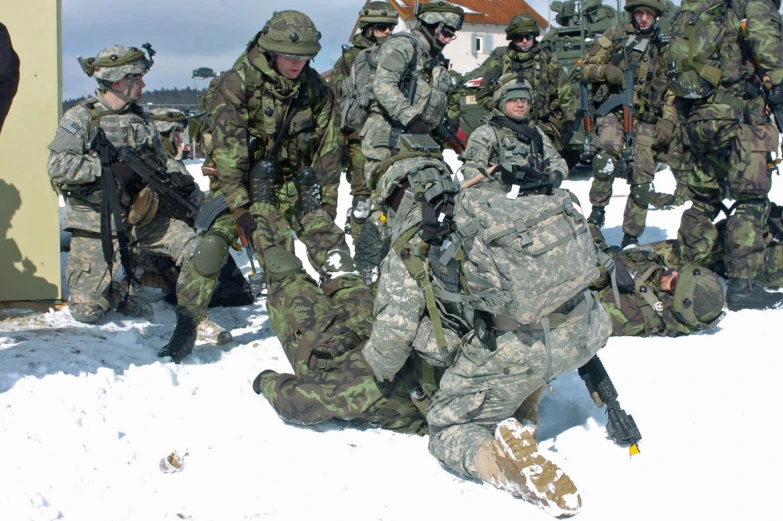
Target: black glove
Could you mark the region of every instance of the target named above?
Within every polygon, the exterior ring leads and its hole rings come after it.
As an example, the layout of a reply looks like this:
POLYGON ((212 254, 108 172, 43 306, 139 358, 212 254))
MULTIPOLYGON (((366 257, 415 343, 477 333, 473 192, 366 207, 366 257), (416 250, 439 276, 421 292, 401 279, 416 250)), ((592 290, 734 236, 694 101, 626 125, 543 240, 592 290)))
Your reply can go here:
POLYGON ((607 82, 613 85, 620 85, 623 89, 626 87, 623 72, 621 69, 612 64, 606 64, 604 71, 604 76, 607 82))
POLYGON ((767 93, 767 101, 770 105, 774 106, 783 105, 783 83, 779 84, 774 86, 767 93))
POLYGON ((559 188, 561 185, 564 178, 564 173, 559 170, 553 170, 554 171, 551 171, 550 177, 552 180, 554 189, 555 188, 559 188))
POLYGON ((191 175, 185 175, 179 172, 173 172, 171 175, 171 180, 174 187, 177 191, 187 196, 191 194, 196 188, 194 180, 191 175))
POLYGON ((429 126, 421 120, 420 116, 418 115, 411 119, 406 127, 406 132, 410 134, 424 134, 429 135, 431 134, 431 130, 429 126))
POLYGON ((458 118, 452 118, 447 120, 447 123, 450 130, 456 134, 458 132, 460 125, 460 119, 458 118))
POLYGON ((615 268, 615 278, 618 290, 621 294, 629 294, 635 290, 634 280, 623 261, 620 254, 615 254, 614 258, 615 268))
POLYGON ((563 124, 560 135, 561 139, 561 142, 564 146, 568 144, 572 138, 576 128, 575 122, 572 120, 566 120, 563 124))
POLYGON ((253 232, 257 229, 257 225, 254 219, 246 208, 239 208, 232 213, 237 227, 239 231, 248 241, 252 241, 253 232))
POLYGON ((112 172, 115 178, 119 189, 125 193, 132 195, 136 194, 141 188, 141 180, 127 164, 119 162, 112 162, 110 165, 112 172))

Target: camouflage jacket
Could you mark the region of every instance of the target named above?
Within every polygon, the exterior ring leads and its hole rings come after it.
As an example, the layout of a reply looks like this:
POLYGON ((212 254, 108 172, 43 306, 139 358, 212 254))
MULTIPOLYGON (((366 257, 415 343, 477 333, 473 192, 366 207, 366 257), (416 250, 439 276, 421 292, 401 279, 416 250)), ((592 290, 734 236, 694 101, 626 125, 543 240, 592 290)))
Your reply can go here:
MULTIPOLYGON (((677 118, 673 104, 674 97, 667 89, 666 63, 664 55, 665 47, 655 38, 640 36, 630 22, 612 27, 599 37, 588 53, 581 71, 583 81, 595 85, 594 103, 599 104, 610 96, 621 92, 623 87, 607 84, 605 76, 605 66, 610 63, 623 71, 626 67, 623 46, 635 45, 627 51, 629 64, 634 67, 634 119, 655 125, 659 119, 666 119, 675 124, 677 118)), ((619 106, 616 111, 623 110, 619 106)))
POLYGON ((117 147, 128 145, 134 149, 145 147, 152 150, 169 172, 182 171, 179 163, 169 158, 163 146, 162 139, 148 112, 136 103, 130 103, 123 109, 114 112, 104 100, 97 90, 95 95, 72 107, 62 116, 54 137, 48 147, 50 151, 47 167, 52 186, 63 193, 66 203, 64 218, 64 229, 100 232, 100 202, 102 198, 100 186, 101 169, 99 152, 86 150, 94 127, 99 126, 104 130, 109 141, 117 147))
POLYGON ((417 30, 407 36, 400 34, 393 35, 384 42, 379 51, 378 64, 373 85, 373 89, 376 99, 370 110, 381 114, 402 126, 406 126, 417 115, 433 129, 444 119, 450 102, 449 95, 453 89, 450 74, 441 55, 437 55, 433 65, 429 42, 424 34, 417 30), (411 77, 411 67, 413 77, 416 78, 413 104, 400 85, 411 77), (417 40, 418 44, 413 43, 411 36, 417 40))
MULTIPOLYGON (((496 123, 505 116, 495 108, 492 112, 492 118, 486 123, 477 127, 469 137, 464 154, 465 163, 463 169, 464 178, 469 179, 479 174, 479 170, 503 163, 527 166, 532 151, 530 142, 511 130, 502 127, 496 123)), ((551 141, 540 128, 535 127, 543 141, 543 150, 538 151, 539 157, 547 172, 559 171, 564 179, 568 174, 568 168, 565 161, 554 148, 551 141)))
MULTIPOLYGON (((369 48, 375 43, 361 33, 354 35, 351 41, 352 46, 348 47, 344 46, 340 57, 333 67, 328 83, 335 97, 336 114, 341 114, 342 86, 346 77, 350 75, 354 61, 361 51, 369 48)), ((358 132, 356 132, 356 137, 358 140, 358 132)))
POLYGON ((300 168, 311 166, 318 172, 325 209, 333 216, 336 210, 340 165, 334 107, 334 96, 323 78, 308 65, 296 80, 289 80, 270 68, 267 56, 253 43, 222 78, 218 86, 213 113, 213 159, 218 171, 217 186, 224 193, 231 211, 251 203, 247 186, 248 174, 253 164, 261 159, 266 158, 293 103, 299 97, 298 108, 273 160, 281 176, 289 181, 300 168), (248 144, 251 138, 256 138, 253 156, 249 155, 248 144))
MULTIPOLYGON (((617 257, 625 266, 634 280, 635 289, 627 293, 619 292, 620 301, 616 302, 608 273, 604 267, 600 267, 601 275, 589 286, 595 293, 595 297, 602 305, 609 315, 612 325, 612 336, 648 336, 655 335, 672 337, 693 332, 690 328, 676 320, 671 309, 673 295, 660 288, 659 277, 666 268, 664 257, 655 252, 636 249, 623 250, 617 257)), ((606 252, 613 255, 612 251, 607 248, 606 252)))
POLYGON ((497 87, 497 79, 507 72, 521 73, 530 84, 533 97, 531 101, 530 118, 534 124, 554 120, 558 129, 562 127, 563 121, 575 121, 576 98, 572 87, 564 70, 556 57, 546 43, 537 43, 531 50, 524 52, 509 46, 504 54, 498 55, 493 54, 487 61, 486 71, 476 95, 477 102, 488 111, 496 108, 493 94, 497 87))

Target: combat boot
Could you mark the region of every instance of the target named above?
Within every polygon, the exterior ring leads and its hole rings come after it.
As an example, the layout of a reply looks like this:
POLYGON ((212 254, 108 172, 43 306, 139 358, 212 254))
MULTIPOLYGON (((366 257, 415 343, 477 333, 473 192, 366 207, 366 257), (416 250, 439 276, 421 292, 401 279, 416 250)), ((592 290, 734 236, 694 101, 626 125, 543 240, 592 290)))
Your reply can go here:
POLYGON ((574 515, 581 509, 581 498, 573 482, 558 466, 538 452, 536 442, 533 436, 534 427, 532 423, 526 421, 521 423, 512 417, 499 423, 495 433, 495 439, 486 441, 479 447, 475 461, 477 472, 482 480, 525 500, 541 508, 553 517, 566 517, 574 515))
POLYGON ((636 247, 639 243, 638 237, 633 236, 625 232, 621 244, 621 249, 636 247))
POLYGON ((275 201, 275 192, 274 187, 276 174, 274 164, 268 160, 262 160, 255 164, 250 172, 249 179, 249 194, 250 198, 253 203, 265 203, 274 205, 275 201))
POLYGON ((592 224, 598 228, 603 228, 605 221, 605 208, 598 206, 594 206, 587 220, 587 222, 592 224))
POLYGON ((169 342, 158 353, 158 357, 170 357, 175 363, 179 363, 192 352, 197 338, 197 330, 198 322, 192 317, 182 314, 177 314, 177 320, 175 329, 172 337, 169 342))
POLYGON ((111 284, 110 295, 110 300, 116 307, 117 312, 129 317, 139 318, 143 318, 148 320, 152 320, 154 313, 152 305, 142 298, 134 295, 126 295, 126 292, 119 281, 113 281, 111 284))
POLYGON ((321 187, 318 181, 317 172, 311 167, 304 167, 298 171, 294 177, 294 181, 298 194, 298 198, 295 206, 295 210, 297 217, 300 221, 306 215, 314 211, 322 209, 321 192, 321 187))
POLYGON ((232 334, 207 317, 206 317, 197 325, 197 340, 209 343, 213 345, 225 345, 233 340, 232 334))
POLYGON ((752 280, 730 277, 728 281, 726 302, 729 309, 733 311, 748 309, 771 309, 780 307, 783 302, 783 293, 769 292, 752 280))

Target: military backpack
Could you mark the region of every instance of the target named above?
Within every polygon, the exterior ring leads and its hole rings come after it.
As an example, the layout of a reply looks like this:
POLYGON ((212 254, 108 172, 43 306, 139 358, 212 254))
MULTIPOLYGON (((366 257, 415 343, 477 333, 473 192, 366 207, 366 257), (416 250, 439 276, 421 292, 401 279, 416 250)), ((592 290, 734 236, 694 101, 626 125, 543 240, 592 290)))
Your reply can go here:
POLYGON ((721 52, 721 45, 727 30, 727 19, 732 9, 732 0, 683 0, 680 8, 672 21, 671 28, 671 39, 668 45, 668 67, 667 72, 670 90, 678 97, 689 99, 698 99, 712 96, 720 82, 722 74, 723 56, 721 52))

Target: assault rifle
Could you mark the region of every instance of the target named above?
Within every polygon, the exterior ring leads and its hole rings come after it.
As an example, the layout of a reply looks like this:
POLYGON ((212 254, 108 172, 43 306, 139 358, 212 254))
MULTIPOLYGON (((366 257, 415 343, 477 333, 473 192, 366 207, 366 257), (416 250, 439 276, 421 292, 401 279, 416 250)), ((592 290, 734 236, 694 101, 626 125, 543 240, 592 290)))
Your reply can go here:
POLYGON ((580 107, 576 114, 576 120, 582 119, 583 126, 585 135, 585 139, 580 159, 584 162, 588 162, 594 154, 594 124, 587 85, 584 81, 579 81, 579 87, 580 107))
POLYGON ((463 154, 465 150, 465 145, 457 135, 455 130, 451 128, 447 121, 443 120, 435 129, 435 134, 446 144, 459 155, 463 154))
POLYGON ((621 407, 617 399, 618 394, 601 361, 597 356, 593 356, 586 364, 578 369, 578 373, 583 380, 590 393, 591 397, 598 407, 606 406, 608 418, 607 432, 617 445, 628 445, 630 456, 639 453, 638 444, 642 437, 632 416, 627 414, 621 407))
MULTIPOLYGON (((779 104, 773 104, 769 103, 769 97, 773 87, 771 80, 764 72, 756 55, 752 51, 751 54, 754 64, 754 69, 757 77, 761 84, 763 93, 767 102, 767 106, 774 116, 776 126, 779 132, 783 133, 783 105, 779 104)), ((747 19, 743 19, 740 23, 741 32, 744 38, 747 38, 747 19)))

